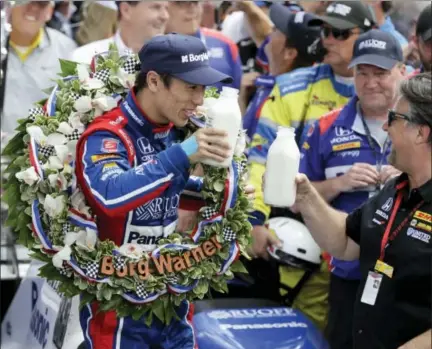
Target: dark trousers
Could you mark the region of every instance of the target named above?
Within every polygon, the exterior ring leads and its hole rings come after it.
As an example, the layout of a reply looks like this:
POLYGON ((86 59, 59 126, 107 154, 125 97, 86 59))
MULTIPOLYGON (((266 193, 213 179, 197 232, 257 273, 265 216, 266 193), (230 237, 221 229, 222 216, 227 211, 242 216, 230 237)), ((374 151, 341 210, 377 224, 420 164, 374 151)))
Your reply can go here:
POLYGON ((329 314, 327 327, 325 333, 331 349, 349 349, 353 348, 353 338, 352 334, 353 328, 353 316, 356 297, 359 285, 359 280, 351 280, 343 279, 332 274, 330 282, 329 299, 329 314))

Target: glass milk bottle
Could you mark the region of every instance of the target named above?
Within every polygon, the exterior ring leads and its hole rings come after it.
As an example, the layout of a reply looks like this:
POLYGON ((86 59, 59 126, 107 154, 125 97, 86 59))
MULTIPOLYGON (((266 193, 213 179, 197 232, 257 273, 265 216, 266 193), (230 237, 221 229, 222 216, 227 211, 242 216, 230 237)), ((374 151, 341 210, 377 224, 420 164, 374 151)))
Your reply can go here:
POLYGON ((203 160, 202 163, 214 166, 227 168, 231 164, 235 148, 241 127, 242 119, 241 111, 238 102, 238 90, 230 87, 223 87, 218 99, 210 104, 207 111, 206 123, 206 127, 209 127, 226 131, 228 135, 228 140, 230 147, 230 156, 222 163, 209 159, 203 160))
POLYGON ((270 206, 281 207, 290 207, 295 203, 296 193, 296 189, 295 178, 299 170, 300 158, 300 152, 295 140, 295 128, 278 127, 277 136, 275 140, 272 144, 269 149, 266 167, 264 189, 264 202, 270 206))

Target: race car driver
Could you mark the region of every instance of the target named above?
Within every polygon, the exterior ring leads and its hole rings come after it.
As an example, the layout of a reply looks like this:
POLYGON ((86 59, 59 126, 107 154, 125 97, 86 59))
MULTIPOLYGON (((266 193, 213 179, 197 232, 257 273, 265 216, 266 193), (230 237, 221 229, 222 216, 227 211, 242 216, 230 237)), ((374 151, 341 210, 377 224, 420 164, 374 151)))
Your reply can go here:
MULTIPOLYGON (((159 240, 175 231, 180 193, 192 184, 199 191, 199 183, 188 176, 191 165, 205 158, 223 161, 228 155, 229 146, 223 131, 210 128, 199 129, 191 138, 183 140, 177 128, 184 127, 199 105, 203 103, 205 86, 224 81, 231 81, 230 77, 211 68, 206 48, 199 38, 175 34, 154 37, 139 52, 141 68, 134 87, 120 106, 99 118, 88 127, 78 142, 77 149, 76 175, 79 186, 97 218, 100 239, 110 239, 119 246, 128 243, 138 244, 147 249, 152 249, 159 240)), ((135 321, 130 317, 118 318, 115 312, 101 312, 97 303, 89 304, 81 310, 80 319, 87 347, 95 349, 122 348, 146 349, 156 346, 166 349, 196 349, 192 326, 190 322, 191 306, 184 301, 177 310, 177 316, 168 327, 155 319, 149 328, 142 319, 135 321)))

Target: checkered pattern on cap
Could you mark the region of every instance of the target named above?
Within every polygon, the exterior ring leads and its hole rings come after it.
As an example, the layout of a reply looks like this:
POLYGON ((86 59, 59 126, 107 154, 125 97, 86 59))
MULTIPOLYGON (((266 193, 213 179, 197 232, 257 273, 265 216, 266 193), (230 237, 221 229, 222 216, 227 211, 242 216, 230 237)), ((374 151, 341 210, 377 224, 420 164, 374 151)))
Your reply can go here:
POLYGON ((130 56, 125 62, 123 67, 125 71, 129 74, 135 74, 140 69, 139 65, 140 63, 136 57, 134 56, 130 56))
POLYGON ((135 291, 136 295, 140 298, 144 299, 144 298, 148 297, 149 294, 148 293, 146 290, 145 286, 142 284, 137 284, 135 291))
POLYGON ((201 213, 202 217, 205 219, 209 219, 213 217, 214 216, 219 213, 215 208, 211 207, 206 207, 201 213))
POLYGON ((94 262, 88 262, 85 268, 86 269, 85 274, 91 278, 96 279, 98 276, 98 263, 94 262))
POLYGON ((41 147, 39 148, 38 153, 43 156, 47 158, 54 155, 55 154, 55 150, 54 146, 48 145, 47 146, 41 147))
POLYGON ((120 256, 118 255, 114 257, 114 268, 117 270, 119 270, 125 267, 126 265, 126 258, 124 256, 120 256))
POLYGON ((76 128, 71 134, 67 135, 66 134, 66 139, 67 137, 68 141, 72 141, 77 140, 79 139, 81 135, 79 131, 76 128))
POLYGON ((227 226, 226 225, 223 229, 223 236, 224 240, 229 242, 235 239, 236 238, 236 234, 232 229, 231 227, 227 226))
POLYGON ((41 115, 45 115, 45 114, 44 110, 40 107, 36 107, 29 109, 29 119, 33 120, 34 121, 36 117, 36 116, 41 115))
POLYGON ((96 72, 93 77, 101 81, 106 84, 108 82, 110 74, 110 70, 108 69, 103 69, 96 72))

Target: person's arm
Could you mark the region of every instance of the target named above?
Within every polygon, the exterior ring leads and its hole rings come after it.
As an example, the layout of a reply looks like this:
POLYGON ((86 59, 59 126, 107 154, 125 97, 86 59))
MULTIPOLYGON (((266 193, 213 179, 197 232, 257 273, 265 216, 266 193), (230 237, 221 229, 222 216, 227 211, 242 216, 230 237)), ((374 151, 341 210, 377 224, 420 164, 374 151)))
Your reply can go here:
POLYGON ((236 4, 237 8, 244 12, 247 20, 249 24, 250 32, 251 36, 255 43, 258 48, 261 45, 268 35, 270 35, 273 29, 273 24, 270 19, 268 15, 258 6, 252 1, 237 1, 236 4))
POLYGON ((432 330, 430 329, 401 346, 397 349, 431 349, 432 347, 432 330))
POLYGON ((296 199, 295 210, 301 213, 305 223, 319 246, 333 256, 342 260, 355 260, 359 258, 360 249, 359 245, 360 237, 360 227, 362 215, 362 211, 360 208, 350 215, 336 210, 329 206, 309 181, 306 175, 302 174, 297 177, 297 195, 296 199))
POLYGON ((83 153, 78 152, 78 156, 82 159, 82 173, 77 172, 77 178, 80 186, 85 187, 92 198, 88 198, 97 214, 110 215, 123 215, 132 210, 161 195, 173 183, 180 188, 184 188, 189 176, 188 170, 190 166, 188 157, 179 144, 175 145, 160 153, 153 159, 134 168, 129 164, 127 151, 120 139, 110 132, 96 132, 88 137, 82 148, 83 153))

